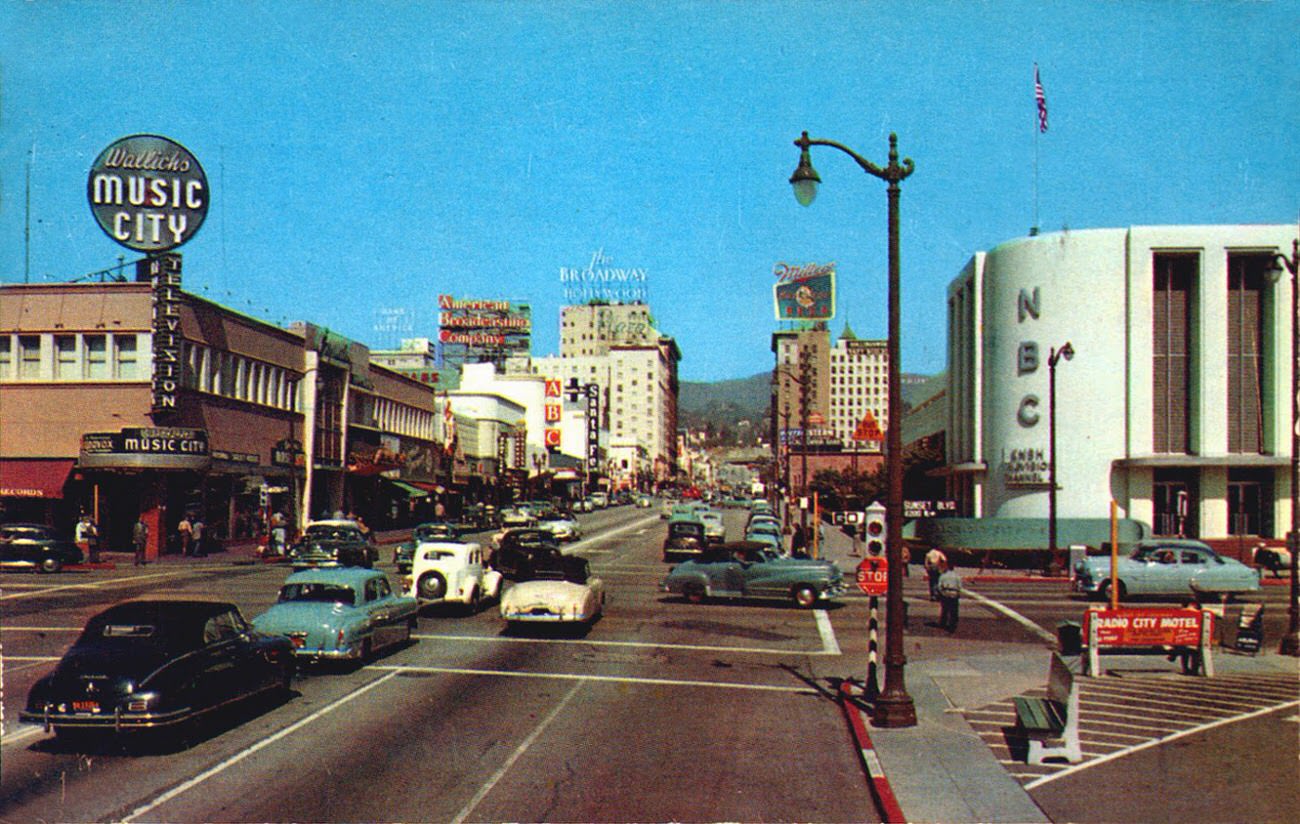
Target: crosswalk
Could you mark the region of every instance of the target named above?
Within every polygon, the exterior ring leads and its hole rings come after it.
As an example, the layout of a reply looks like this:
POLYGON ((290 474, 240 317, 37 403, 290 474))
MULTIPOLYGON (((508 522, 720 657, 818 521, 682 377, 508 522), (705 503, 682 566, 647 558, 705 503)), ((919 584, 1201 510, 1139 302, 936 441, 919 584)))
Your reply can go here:
MULTIPOLYGON (((1026 763, 1027 740, 1017 734, 1014 704, 1010 698, 979 708, 962 711, 967 721, 1013 777, 1028 790, 1068 773, 1212 727, 1289 707, 1300 707, 1300 673, 1269 674, 1222 675, 1212 679, 1187 677, 1175 674, 1135 674, 1075 680, 1080 689, 1079 733, 1084 757, 1082 764, 1049 763, 1035 766, 1026 763)), ((1045 691, 1037 690, 1027 694, 1041 698, 1045 691)))

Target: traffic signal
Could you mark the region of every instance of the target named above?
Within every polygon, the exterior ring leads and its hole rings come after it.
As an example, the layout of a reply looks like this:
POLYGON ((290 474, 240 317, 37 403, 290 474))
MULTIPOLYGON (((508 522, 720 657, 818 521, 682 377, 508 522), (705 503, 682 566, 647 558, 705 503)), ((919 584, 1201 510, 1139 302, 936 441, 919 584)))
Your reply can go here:
POLYGON ((868 555, 881 555, 885 553, 886 535, 885 507, 878 502, 874 502, 871 506, 867 507, 865 527, 866 539, 866 547, 868 555))

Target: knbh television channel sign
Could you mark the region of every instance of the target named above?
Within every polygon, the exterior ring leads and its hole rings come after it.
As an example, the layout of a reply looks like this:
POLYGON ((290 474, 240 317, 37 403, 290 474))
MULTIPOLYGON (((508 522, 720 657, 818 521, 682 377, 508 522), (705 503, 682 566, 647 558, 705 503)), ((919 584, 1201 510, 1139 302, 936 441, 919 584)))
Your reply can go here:
POLYGON ((203 223, 209 207, 209 190, 205 173, 195 157, 182 145, 166 137, 147 133, 120 138, 103 150, 92 165, 87 182, 88 199, 96 221, 108 236, 125 247, 145 253, 159 253, 179 247, 191 238, 203 223))

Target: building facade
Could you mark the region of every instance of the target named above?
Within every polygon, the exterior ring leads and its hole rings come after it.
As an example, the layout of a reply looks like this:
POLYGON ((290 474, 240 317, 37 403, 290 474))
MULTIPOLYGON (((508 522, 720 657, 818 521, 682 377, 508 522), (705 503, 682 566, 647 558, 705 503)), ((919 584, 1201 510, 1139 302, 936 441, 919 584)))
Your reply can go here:
POLYGON ((643 346, 656 344, 660 338, 648 305, 642 302, 627 303, 595 300, 588 303, 561 306, 560 329, 560 357, 565 358, 606 355, 613 346, 625 345, 643 346))
MULTIPOLYGON (((1274 254, 1290 246, 1294 226, 1168 226, 1064 232, 1014 240, 975 255, 948 289, 946 475, 948 491, 965 517, 1043 524, 1048 515, 1052 416, 1055 412, 1057 501, 1061 544, 1090 541, 1107 518, 1110 500, 1145 533, 1237 541, 1283 537, 1290 519, 1291 329, 1289 281, 1270 284, 1264 273, 1274 254), (1055 353, 1055 401, 1051 396, 1051 360, 1055 353), (1058 356, 1069 343, 1072 359, 1058 356)), ((1045 531, 1035 527, 1039 547, 1045 545, 1045 531)))
POLYGON ((888 348, 885 340, 858 340, 847 325, 829 353, 829 409, 828 422, 836 438, 848 449, 877 452, 882 450, 883 434, 888 425, 888 348), (870 437, 854 438, 864 420, 869 424, 862 434, 870 437))

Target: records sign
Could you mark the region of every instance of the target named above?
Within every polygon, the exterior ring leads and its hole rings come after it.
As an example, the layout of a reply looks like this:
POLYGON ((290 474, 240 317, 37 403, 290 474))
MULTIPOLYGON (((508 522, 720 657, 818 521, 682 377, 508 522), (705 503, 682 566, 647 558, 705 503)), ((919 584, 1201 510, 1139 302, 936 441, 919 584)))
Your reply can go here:
POLYGON ((205 174, 197 160, 184 146, 160 135, 138 134, 119 139, 102 151, 90 169, 87 185, 87 194, 92 212, 103 231, 121 245, 140 252, 158 253, 179 247, 196 233, 206 217, 209 205, 209 190, 205 174))

